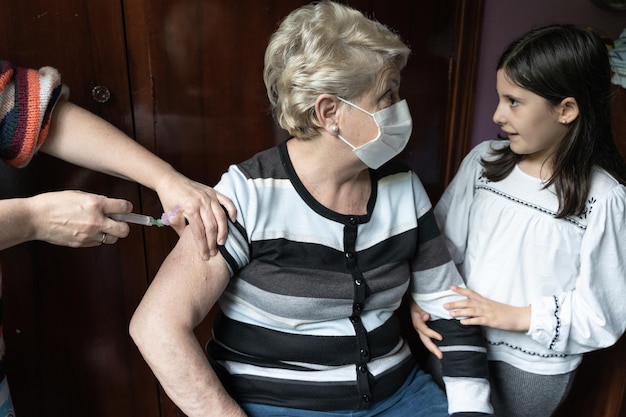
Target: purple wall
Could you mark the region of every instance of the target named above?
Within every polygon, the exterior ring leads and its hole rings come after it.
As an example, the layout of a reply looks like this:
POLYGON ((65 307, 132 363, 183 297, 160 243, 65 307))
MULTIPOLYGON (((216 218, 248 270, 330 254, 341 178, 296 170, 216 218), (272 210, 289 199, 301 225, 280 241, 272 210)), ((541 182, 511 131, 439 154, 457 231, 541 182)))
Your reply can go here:
POLYGON ((601 9, 588 0, 485 0, 483 25, 479 64, 476 88, 476 96, 471 144, 475 145, 485 140, 495 138, 500 129, 492 122, 492 114, 497 103, 497 96, 495 90, 495 70, 500 54, 510 41, 536 26, 553 23, 571 23, 591 27, 607 38, 616 40, 626 27, 626 12, 612 12, 601 9))

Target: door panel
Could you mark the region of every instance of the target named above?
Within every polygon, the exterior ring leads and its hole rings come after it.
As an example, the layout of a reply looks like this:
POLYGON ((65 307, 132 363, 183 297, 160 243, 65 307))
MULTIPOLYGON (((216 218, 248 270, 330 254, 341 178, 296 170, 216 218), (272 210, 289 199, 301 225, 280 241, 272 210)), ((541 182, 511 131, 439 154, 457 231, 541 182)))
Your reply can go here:
MULTIPOLYGON (((134 227, 129 237, 112 246, 86 249, 69 249, 38 242, 27 243, 0 253, 0 261, 3 267, 4 329, 8 352, 8 376, 18 416, 139 416, 158 415, 158 406, 153 398, 157 390, 128 336, 128 321, 146 287, 146 276, 142 230, 134 227)), ((60 69, 64 83, 70 87, 71 100, 110 121, 125 132, 132 134, 131 108, 125 50, 121 3, 112 1, 66 0, 62 2, 1 0, 0 22, 4 35, 0 40, 0 56, 21 66, 36 68, 48 65, 60 69), (102 105, 91 98, 91 89, 99 84, 105 86, 111 91, 111 99, 102 105)), ((0 198, 25 196, 49 190, 78 189, 128 199, 140 210, 139 188, 135 184, 75 167, 42 154, 37 156, 27 168, 18 170, 1 165, 0 198)))
MULTIPOLYGON (((285 0, 188 0, 182 1, 124 0, 131 86, 137 140, 170 162, 179 170, 192 178, 211 185, 216 183, 229 164, 241 161, 285 138, 286 134, 272 122, 262 76, 264 51, 270 36, 284 16, 307 1, 285 0)), ((467 151, 468 121, 463 119, 472 113, 466 108, 471 104, 475 51, 478 44, 482 2, 448 0, 433 2, 408 0, 391 2, 352 0, 349 4, 373 16, 396 30, 411 47, 413 52, 403 76, 401 95, 407 99, 414 119, 414 128, 411 141, 401 157, 417 171, 434 201, 439 198, 446 181, 467 151)), ((152 278, 175 240, 174 234, 166 244, 161 234, 149 229, 146 233, 146 245, 148 276, 152 278)), ((205 343, 210 336, 210 317, 196 332, 201 343, 205 343)), ((176 416, 180 413, 163 394, 163 416, 176 416)), ((143 206, 150 212, 158 211, 155 200, 143 198, 143 206)))
MULTIPOLYGON (((268 39, 280 20, 293 9, 309 2, 292 0, 270 1, 191 0, 181 1, 125 0, 126 27, 130 74, 137 140, 166 159, 182 172, 199 181, 214 185, 228 165, 245 159, 285 138, 285 133, 272 122, 262 78, 263 55, 268 39)), ((482 2, 448 0, 436 2, 395 1, 392 6, 379 1, 352 0, 349 4, 364 11, 394 28, 411 47, 413 52, 403 76, 401 94, 408 100, 414 121, 414 129, 411 141, 402 156, 418 173, 434 201, 438 199, 450 170, 455 168, 466 149, 449 143, 450 132, 463 136, 464 130, 458 126, 459 115, 450 115, 459 102, 466 107, 470 100, 452 89, 471 92, 471 79, 464 84, 463 74, 473 74, 472 62, 460 53, 476 49, 482 2), (463 52, 457 47, 461 38, 465 39, 463 52), (452 147, 461 157, 447 155, 452 147)), ((149 266, 149 276, 154 275, 164 252, 147 258, 160 261, 149 266)), ((454 144, 463 139, 453 137, 454 144)), ((144 201, 147 207, 155 202, 144 201)))
MULTIPOLYGON (((110 121, 191 178, 212 185, 229 164, 239 162, 287 137, 271 119, 262 78, 263 54, 270 35, 284 16, 307 1, 285 0, 121 0, 68 0, 50 7, 45 0, 14 1, 0 0, 0 25, 16 37, 0 39, 0 57, 34 68, 49 64, 60 69, 74 101, 110 121), (113 93, 109 102, 98 104, 91 97, 91 88, 102 84, 113 93)), ((173 416, 181 414, 163 393, 127 335, 127 323, 153 275, 175 242, 176 234, 168 229, 132 227, 130 236, 113 246, 89 249, 67 249, 41 243, 28 243, 0 253, 4 273, 5 327, 10 366, 9 374, 18 416, 173 416)), ((466 151, 473 82, 475 52, 478 45, 482 0, 396 1, 355 0, 347 2, 394 28, 414 51, 404 72, 401 94, 408 100, 414 120, 413 138, 401 157, 419 173, 433 201, 437 200, 446 182, 466 151)), ((27 195, 47 190, 70 188, 96 192, 131 200, 138 211, 157 216, 162 210, 155 193, 132 184, 87 171, 41 155, 24 171, 1 167, 0 198, 27 195)), ((210 318, 196 330, 202 344, 210 335, 210 318)))
POLYGON ((626 336, 623 336, 615 345, 609 348, 586 354, 581 365, 577 371, 574 383, 566 401, 555 413, 555 417, 626 417, 626 367, 624 367, 624 359, 626 352, 626 336))

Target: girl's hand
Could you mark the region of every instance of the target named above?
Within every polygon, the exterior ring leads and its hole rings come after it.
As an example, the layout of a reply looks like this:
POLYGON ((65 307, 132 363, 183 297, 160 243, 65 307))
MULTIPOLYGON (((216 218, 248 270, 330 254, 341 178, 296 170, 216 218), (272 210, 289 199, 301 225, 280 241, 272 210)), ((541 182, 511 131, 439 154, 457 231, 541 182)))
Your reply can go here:
POLYGON ((180 214, 170 219, 170 224, 179 235, 185 227, 186 218, 192 230, 196 245, 203 259, 206 260, 218 253, 217 246, 225 243, 228 232, 228 223, 224 209, 228 212, 229 218, 234 221, 236 217, 236 208, 228 198, 216 192, 213 188, 194 181, 177 172, 173 172, 161 180, 156 189, 165 212, 172 210, 176 205, 180 206, 180 214))
POLYGON ((411 320, 416 331, 417 331, 421 341, 428 350, 440 359, 443 358, 442 352, 432 340, 433 339, 441 341, 443 338, 439 333, 429 328, 426 323, 430 317, 428 313, 421 309, 419 305, 415 301, 411 299, 410 308, 411 320))
POLYGON ((450 315, 455 318, 463 317, 460 322, 465 325, 479 325, 509 331, 526 332, 530 329, 531 313, 531 306, 517 307, 497 302, 484 297, 472 290, 455 286, 451 286, 451 290, 466 297, 468 299, 444 304, 444 308, 450 310, 450 315))

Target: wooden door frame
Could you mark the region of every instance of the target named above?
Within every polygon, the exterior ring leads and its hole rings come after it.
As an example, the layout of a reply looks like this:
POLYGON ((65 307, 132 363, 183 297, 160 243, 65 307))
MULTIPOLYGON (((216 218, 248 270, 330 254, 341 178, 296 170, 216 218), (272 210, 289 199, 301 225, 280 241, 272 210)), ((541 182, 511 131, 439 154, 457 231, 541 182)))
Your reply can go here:
POLYGON ((471 136, 474 111, 476 84, 482 28, 484 0, 461 0, 457 6, 456 18, 457 22, 455 26, 457 30, 456 36, 457 46, 455 55, 450 57, 449 69, 450 90, 446 137, 445 138, 446 158, 445 162, 444 183, 447 186, 456 172, 462 160, 471 148, 471 136))

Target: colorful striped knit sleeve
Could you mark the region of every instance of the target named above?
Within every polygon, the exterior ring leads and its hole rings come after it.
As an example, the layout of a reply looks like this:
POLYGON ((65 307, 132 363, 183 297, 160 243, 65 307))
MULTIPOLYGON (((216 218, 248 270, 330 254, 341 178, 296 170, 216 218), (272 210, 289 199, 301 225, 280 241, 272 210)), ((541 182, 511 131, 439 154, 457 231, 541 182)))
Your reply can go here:
POLYGON ((54 68, 46 67, 36 70, 17 67, 6 61, 0 61, 0 158, 11 166, 20 167, 26 166, 43 143, 48 134, 51 114, 54 107, 61 96, 67 96, 67 90, 61 83, 60 73, 54 68))

